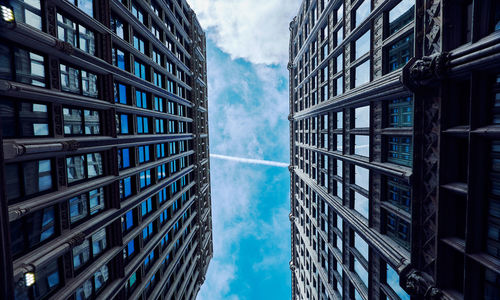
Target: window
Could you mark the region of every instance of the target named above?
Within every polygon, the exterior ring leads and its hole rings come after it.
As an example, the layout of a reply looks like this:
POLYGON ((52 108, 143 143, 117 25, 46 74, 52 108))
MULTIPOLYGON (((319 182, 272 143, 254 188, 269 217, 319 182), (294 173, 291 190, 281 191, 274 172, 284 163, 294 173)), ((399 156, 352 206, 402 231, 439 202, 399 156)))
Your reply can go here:
POLYGON ((132 10, 131 8, 132 13, 140 22, 144 24, 144 17, 142 11, 138 9, 136 4, 132 4, 132 10))
POLYGON ((61 283, 61 278, 59 272, 60 268, 60 264, 58 259, 54 259, 41 268, 37 268, 35 275, 36 281, 34 287, 33 293, 35 299, 42 299, 44 298, 59 287, 61 283))
POLYGON ((336 95, 340 95, 343 94, 344 90, 343 83, 343 77, 341 76, 336 79, 336 95))
POLYGON ((128 86, 125 85, 120 83, 115 82, 114 85, 114 95, 115 103, 126 104, 124 105, 129 105, 128 96, 128 90, 129 90, 128 86))
POLYGON ((388 264, 385 264, 386 268, 385 267, 386 279, 385 283, 398 295, 401 300, 410 300, 410 296, 401 288, 399 281, 399 276, 397 272, 388 264))
POLYGON ((79 8, 84 12, 91 17, 93 17, 93 0, 67 0, 72 3, 79 8))
POLYGON ((16 258, 30 250, 34 249, 41 244, 55 237, 56 235, 56 226, 55 209, 54 206, 42 209, 16 220, 10 223, 11 237, 11 246, 12 256, 16 258))
POLYGON ((361 64, 356 67, 355 68, 355 78, 354 87, 357 87, 369 82, 370 80, 370 60, 367 60, 361 64))
POLYGON ((172 155, 176 154, 177 152, 176 142, 169 142, 169 154, 172 155))
POLYGON ((90 257, 90 244, 88 240, 86 240, 81 244, 77 246, 76 246, 72 249, 73 259, 73 266, 76 271, 89 261, 90 257))
POLYGON ((86 110, 71 108, 63 107, 64 129, 64 133, 66 136, 71 135, 100 135, 100 121, 99 112, 85 109, 86 110))
POLYGON ((152 198, 149 198, 147 199, 141 203, 141 214, 143 218, 143 220, 145 216, 152 212, 152 198))
POLYGON ((80 94, 91 97, 96 98, 98 97, 97 84, 97 75, 91 73, 84 70, 76 69, 63 64, 60 65, 61 79, 61 90, 72 93, 80 94))
POLYGON ((119 183, 120 189, 120 199, 123 200, 131 196, 132 194, 132 181, 131 177, 126 177, 128 178, 121 179, 119 183))
POLYGON ((140 108, 144 108, 147 109, 148 107, 148 101, 146 92, 145 92, 138 89, 136 91, 136 106, 140 108))
POLYGON ((410 97, 399 99, 391 100, 388 105, 388 115, 389 119, 388 123, 389 127, 413 127, 413 99, 414 98, 410 97))
POLYGON ((146 50, 145 49, 145 44, 143 39, 135 35, 133 37, 133 42, 134 48, 141 52, 141 53, 145 54, 146 50))
POLYGON ((161 134, 165 133, 165 120, 161 119, 157 119, 155 120, 156 122, 155 131, 157 134, 161 134))
POLYGON ((84 284, 76 290, 75 295, 75 300, 90 299, 94 294, 95 296, 99 292, 109 279, 108 267, 106 265, 102 265, 91 277, 91 278, 84 282, 84 284))
POLYGON ((90 154, 75 156, 66 158, 67 171, 67 175, 68 183, 73 183, 84 179, 91 178, 102 175, 103 173, 103 169, 102 158, 100 153, 90 153, 90 154))
POLYGON ((354 246, 357 251, 361 254, 366 261, 368 261, 369 257, 369 247, 365 240, 359 236, 360 235, 355 232, 354 233, 354 246))
POLYGON ((11 203, 11 200, 15 200, 21 198, 21 197, 32 196, 41 192, 49 191, 53 188, 52 177, 52 165, 51 160, 41 160, 37 161, 32 161, 15 164, 5 164, 5 174, 9 174, 5 179, 7 200, 11 203))
POLYGON ((155 49, 152 52, 152 57, 154 62, 161 66, 163 65, 163 55, 155 49))
POLYGON ((116 115, 117 125, 117 133, 120 134, 130 134, 129 128, 131 127, 129 121, 130 123, 129 115, 123 114, 118 114, 116 115))
POLYGON ((131 153, 130 148, 125 148, 121 149, 118 149, 118 154, 119 170, 122 170, 130 167, 131 166, 130 151, 131 153))
POLYGON ((159 160, 159 158, 163 158, 166 157, 165 146, 165 144, 161 143, 163 144, 157 144, 156 146, 157 150, 156 152, 156 156, 159 160))
POLYGON ((369 189, 369 170, 365 168, 357 166, 354 167, 355 172, 354 183, 358 186, 368 191, 369 189))
MULTIPOLYGON (((354 262, 353 264, 354 266, 354 270, 355 272, 359 277, 362 281, 365 286, 368 287, 368 273, 364 266, 362 265, 356 257, 353 258, 354 262)), ((359 299, 364 299, 360 297, 359 299)))
POLYGON ((370 30, 369 30, 365 33, 355 41, 355 60, 356 60, 368 53, 369 53, 370 49, 370 30))
POLYGON ((127 70, 126 62, 125 57, 125 53, 120 49, 116 47, 113 47, 112 50, 112 61, 113 65, 123 70, 127 70))
MULTIPOLYGON (((130 231, 131 229, 135 227, 135 223, 134 212, 135 211, 131 210, 122 215, 121 217, 122 233, 124 235, 130 231)), ((134 247, 133 242, 132 240, 132 245, 129 245, 129 254, 133 253, 134 251, 134 247), (131 249, 133 251, 130 251, 130 247, 131 249)))
POLYGON ((356 191, 354 191, 354 209, 367 219, 369 218, 368 211, 369 213, 369 202, 368 198, 362 195, 356 191))
POLYGON ((343 27, 340 27, 340 29, 336 31, 336 45, 338 46, 342 44, 344 36, 343 33, 343 27))
POLYGON ((369 136, 361 135, 355 135, 354 142, 354 154, 366 157, 369 157, 369 147, 370 145, 369 140, 369 136))
POLYGON ((161 112, 165 112, 165 104, 164 106, 165 99, 161 97, 155 96, 154 99, 154 110, 157 111, 161 112))
POLYGON ((0 43, 0 78, 7 80, 15 80, 15 81, 41 87, 46 87, 45 78, 45 60, 44 56, 22 49, 5 45, 0 43), (11 63, 15 61, 14 65, 11 63))
POLYGON ((136 60, 134 63, 134 75, 142 79, 147 80, 146 75, 146 66, 141 62, 136 60))
POLYGON ((125 34, 126 30, 123 28, 125 28, 124 23, 122 20, 114 15, 111 15, 111 27, 114 33, 119 37, 123 39, 127 38, 126 37, 125 34))
POLYGON ((144 263, 144 268, 147 272, 151 266, 155 259, 154 250, 150 252, 149 255, 146 256, 144 263))
POLYGON ((415 1, 411 0, 403 0, 389 11, 389 32, 391 35, 398 31, 413 20, 414 16, 414 7, 415 1))
POLYGON ((41 5, 40 0, 14 0, 9 3, 12 5, 14 11, 15 17, 16 22, 22 22, 31 26, 39 30, 42 30, 41 5))
POLYGON ((151 185, 151 170, 147 170, 139 173, 140 185, 141 188, 144 188, 151 185))
POLYGON ((387 201, 396 206, 404 210, 409 212, 411 209, 411 196, 410 187, 405 183, 401 180, 396 178, 392 178, 387 180, 387 201))
POLYGON ((385 228, 387 236, 391 237, 394 240, 405 248, 409 249, 410 245, 410 232, 409 234, 410 227, 409 223, 403 220, 399 217, 393 213, 385 212, 386 224, 385 228))
POLYGON ((77 223, 81 220, 85 219, 89 216, 92 216, 103 210, 105 206, 104 201, 104 188, 99 188, 88 192, 70 199, 69 198, 68 202, 70 213, 70 220, 71 224, 77 223))
POLYGON ((142 163, 150 161, 150 146, 148 145, 144 146, 139 146, 138 149, 139 163, 142 163))
POLYGON ((343 53, 342 53, 338 55, 336 59, 336 73, 343 71, 343 53))
POLYGON ((0 121, 4 138, 15 137, 30 137, 49 136, 49 119, 48 106, 44 104, 15 101, 9 100, 4 98, 0 100, 0 121))
POLYGON ((167 188, 163 188, 158 194, 158 201, 160 204, 164 202, 162 201, 166 201, 167 197, 167 188))
POLYGON ((355 17, 354 15, 355 23, 355 27, 359 26, 369 15, 371 11, 371 1, 369 0, 364 0, 364 2, 355 9, 355 17))
POLYGON ((359 107, 355 109, 355 128, 368 128, 370 125, 370 106, 365 106, 363 107, 359 107))
POLYGON ((149 118, 147 117, 137 116, 137 133, 140 134, 145 134, 149 133, 149 118))
POLYGON ((102 228, 92 235, 90 239, 86 240, 80 245, 74 247, 72 251, 73 257, 73 266, 75 270, 79 269, 89 262, 93 258, 97 258, 107 248, 106 235, 106 229, 102 228))
POLYGON ((401 38, 388 47, 388 63, 387 70, 390 72, 398 69, 404 66, 409 60, 413 55, 413 31, 411 33, 401 38))
POLYGON ((388 161, 394 163, 410 167, 412 166, 412 156, 413 152, 412 143, 412 137, 395 136, 388 138, 388 161))
POLYGON ((147 243, 151 237, 153 233, 153 223, 151 222, 143 229, 142 234, 143 241, 145 241, 147 243))
POLYGON ((94 33, 85 27, 72 21, 72 20, 58 13, 57 15, 58 33, 58 38, 70 44, 74 47, 86 52, 94 56, 95 50, 95 37, 94 33))

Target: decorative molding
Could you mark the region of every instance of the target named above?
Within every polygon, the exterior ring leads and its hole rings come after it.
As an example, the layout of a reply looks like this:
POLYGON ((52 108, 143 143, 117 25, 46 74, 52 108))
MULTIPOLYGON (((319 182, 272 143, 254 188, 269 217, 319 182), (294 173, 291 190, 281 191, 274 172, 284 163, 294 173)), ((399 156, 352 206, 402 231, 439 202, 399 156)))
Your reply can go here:
POLYGON ((414 296, 423 296, 423 299, 430 300, 448 300, 449 298, 444 295, 440 289, 433 285, 432 280, 428 274, 418 271, 414 269, 410 269, 407 274, 402 275, 403 282, 403 286, 408 293, 414 296))
POLYGON ((400 82, 412 91, 416 91, 419 88, 426 86, 433 86, 439 84, 441 79, 443 79, 446 75, 450 59, 450 53, 444 52, 429 56, 425 56, 420 59, 412 58, 404 67, 400 77, 400 82))
POLYGON ((56 42, 54 46, 57 50, 64 52, 65 54, 72 55, 74 51, 73 47, 70 43, 62 41, 63 40, 56 40, 56 42))

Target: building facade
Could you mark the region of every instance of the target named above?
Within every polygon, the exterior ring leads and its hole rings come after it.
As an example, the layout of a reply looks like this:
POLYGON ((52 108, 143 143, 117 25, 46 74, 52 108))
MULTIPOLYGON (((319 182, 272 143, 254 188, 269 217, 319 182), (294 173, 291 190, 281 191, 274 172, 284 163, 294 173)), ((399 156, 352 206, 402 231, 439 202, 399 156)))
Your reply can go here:
POLYGON ((205 35, 194 13, 184 0, 29 0, 13 0, 1 3, 3 21, 0 25, 0 237, 0 299, 194 299, 203 283, 212 252, 206 60, 205 35))
POLYGON ((500 220, 498 162, 500 131, 498 115, 500 68, 500 3, 492 0, 447 1, 443 0, 303 0, 298 14, 290 24, 290 75, 291 199, 292 299, 500 299, 500 220))

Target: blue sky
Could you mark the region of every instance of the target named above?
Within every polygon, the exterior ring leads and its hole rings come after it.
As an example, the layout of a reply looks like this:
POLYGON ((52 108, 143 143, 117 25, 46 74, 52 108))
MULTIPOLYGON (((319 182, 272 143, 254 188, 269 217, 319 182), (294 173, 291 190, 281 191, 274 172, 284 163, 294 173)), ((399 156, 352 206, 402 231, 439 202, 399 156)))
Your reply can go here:
POLYGON ((214 254, 205 281, 198 296, 199 300, 224 299, 290 299, 290 271, 288 265, 290 258, 289 187, 289 173, 287 167, 289 161, 288 74, 286 67, 288 59, 288 24, 298 9, 300 1, 262 0, 189 0, 207 34, 207 54, 209 102, 210 152, 221 156, 211 157, 211 181, 214 254), (248 162, 238 158, 256 160, 248 162), (230 161, 225 156, 234 157, 230 161), (262 164, 258 160, 269 161, 262 164))

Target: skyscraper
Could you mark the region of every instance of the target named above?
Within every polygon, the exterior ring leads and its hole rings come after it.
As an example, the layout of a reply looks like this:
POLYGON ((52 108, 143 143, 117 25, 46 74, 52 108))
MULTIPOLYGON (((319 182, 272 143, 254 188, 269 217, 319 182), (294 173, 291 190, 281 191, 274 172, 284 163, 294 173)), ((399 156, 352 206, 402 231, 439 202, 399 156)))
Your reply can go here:
POLYGON ((498 150, 499 146, 498 112, 500 74, 500 3, 492 0, 451 1, 371 0, 344 1, 338 0, 305 0, 290 25, 290 93, 291 177, 292 299, 500 299, 500 214, 498 150))
POLYGON ((208 137, 205 35, 194 13, 184 0, 151 1, 137 0, 75 0, 69 1, 14 0, 0 3, 3 19, 0 23, 0 224, 0 299, 194 299, 203 281, 212 253, 210 185, 208 137))

